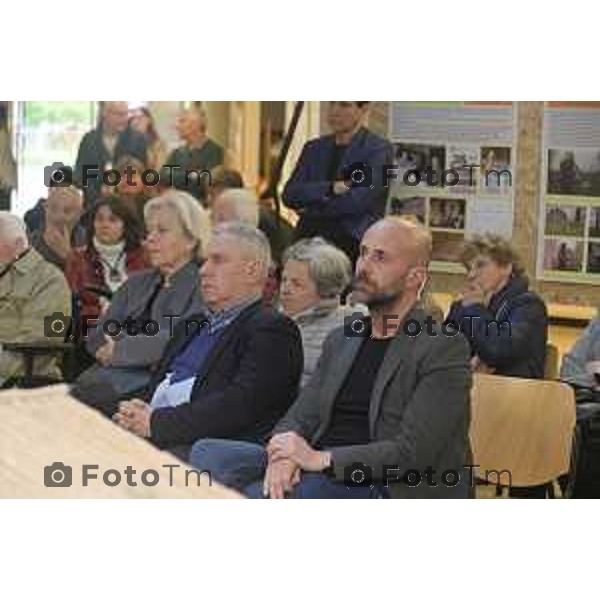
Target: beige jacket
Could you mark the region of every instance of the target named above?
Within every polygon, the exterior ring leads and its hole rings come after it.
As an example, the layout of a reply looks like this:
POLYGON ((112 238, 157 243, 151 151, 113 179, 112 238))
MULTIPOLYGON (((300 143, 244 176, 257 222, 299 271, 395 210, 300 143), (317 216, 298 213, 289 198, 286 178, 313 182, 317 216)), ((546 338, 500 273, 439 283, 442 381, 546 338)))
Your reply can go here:
MULTIPOLYGON (((63 344, 64 336, 46 338, 44 327, 45 318, 57 313, 65 314, 70 323, 71 303, 71 292, 61 271, 43 259, 32 247, 23 257, 13 263, 9 269, 0 279, 0 344, 11 342, 55 341, 63 344)), ((0 354, 0 385, 8 378, 21 376, 24 372, 20 355, 2 350, 0 354)), ((35 363, 33 372, 37 375, 59 376, 55 358, 38 357, 35 363)))

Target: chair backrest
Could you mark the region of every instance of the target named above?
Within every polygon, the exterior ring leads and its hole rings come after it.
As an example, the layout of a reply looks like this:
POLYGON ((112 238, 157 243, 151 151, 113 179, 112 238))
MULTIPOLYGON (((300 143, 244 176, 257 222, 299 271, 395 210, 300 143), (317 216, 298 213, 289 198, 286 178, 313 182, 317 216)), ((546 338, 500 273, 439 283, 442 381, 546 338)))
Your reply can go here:
POLYGON ((546 354, 545 365, 544 378, 550 380, 555 380, 559 378, 559 354, 558 349, 554 344, 548 343, 546 347, 546 354))
MULTIPOLYGON (((575 397, 571 387, 560 382, 502 377, 493 375, 475 374, 472 392, 472 408, 470 436, 474 464, 480 467, 475 471, 481 479, 494 483, 498 481, 498 472, 510 471, 510 482, 514 486, 532 486, 547 483, 568 472, 575 421, 575 397)), ((500 482, 505 486, 509 483, 508 475, 503 475, 500 482)))

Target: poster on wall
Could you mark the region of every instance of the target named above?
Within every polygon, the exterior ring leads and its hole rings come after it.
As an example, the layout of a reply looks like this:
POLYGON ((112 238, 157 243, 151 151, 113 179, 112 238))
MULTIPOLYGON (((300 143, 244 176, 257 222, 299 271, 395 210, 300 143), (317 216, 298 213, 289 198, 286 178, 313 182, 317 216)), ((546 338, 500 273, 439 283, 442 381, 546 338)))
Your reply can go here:
POLYGON ((390 182, 388 212, 392 214, 413 215, 430 228, 433 238, 433 269, 449 271, 460 270, 460 253, 465 239, 477 233, 493 233, 512 238, 514 209, 515 113, 513 102, 392 102, 390 112, 389 137, 394 146, 394 178, 390 182))
POLYGON ((544 111, 543 155, 541 179, 542 194, 539 219, 540 241, 538 251, 538 278, 552 281, 564 281, 580 283, 600 284, 600 102, 547 102, 544 111))

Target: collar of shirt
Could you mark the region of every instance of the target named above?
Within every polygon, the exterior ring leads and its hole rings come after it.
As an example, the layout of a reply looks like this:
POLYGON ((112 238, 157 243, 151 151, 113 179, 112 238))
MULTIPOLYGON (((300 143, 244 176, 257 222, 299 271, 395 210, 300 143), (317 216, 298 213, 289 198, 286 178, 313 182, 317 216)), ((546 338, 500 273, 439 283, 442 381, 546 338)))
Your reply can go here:
POLYGON ((294 316, 293 320, 298 323, 302 323, 306 321, 310 321, 314 319, 328 315, 343 308, 336 297, 332 299, 323 299, 318 303, 299 313, 294 316))
POLYGON ((208 137, 205 137, 200 140, 196 142, 186 144, 187 150, 191 152, 195 150, 199 150, 202 149, 208 140, 208 137))
POLYGON ((33 266, 36 262, 35 250, 30 246, 15 260, 12 263, 10 269, 13 269, 22 275, 26 274, 33 266))
POLYGON ((219 311, 214 312, 209 310, 207 312, 207 316, 210 323, 211 331, 213 333, 229 325, 234 320, 247 308, 260 300, 260 296, 257 295, 219 311))

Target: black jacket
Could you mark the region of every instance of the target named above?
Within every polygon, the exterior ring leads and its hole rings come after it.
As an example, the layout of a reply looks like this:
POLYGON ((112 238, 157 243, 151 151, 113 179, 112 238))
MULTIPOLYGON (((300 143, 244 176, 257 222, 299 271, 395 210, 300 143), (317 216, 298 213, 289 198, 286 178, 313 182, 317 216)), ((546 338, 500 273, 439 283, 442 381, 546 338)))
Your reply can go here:
POLYGON ((335 180, 348 178, 348 171, 351 166, 366 165, 366 180, 363 185, 352 187, 347 193, 337 196, 331 194, 332 182, 329 171, 332 153, 335 147, 334 137, 330 135, 323 136, 308 142, 304 147, 291 177, 285 187, 282 198, 285 205, 299 212, 300 218, 297 228, 301 231, 308 223, 317 221, 331 230, 352 236, 355 240, 359 241, 368 227, 384 216, 387 200, 388 188, 383 180, 384 166, 392 164, 393 153, 391 144, 387 140, 362 127, 353 137, 342 157, 335 176, 335 180))
POLYGON ((458 301, 451 306, 446 322, 457 324, 470 342, 472 354, 478 356, 483 363, 495 369, 496 375, 531 378, 544 378, 548 321, 545 303, 536 293, 528 290, 528 279, 516 276, 511 278, 503 290, 492 297, 488 307, 478 304, 463 307, 458 301), (507 322, 511 325, 496 326, 493 321, 500 323, 507 322))
MULTIPOLYGON (((263 442, 278 419, 282 417, 296 397, 303 366, 302 342, 299 330, 289 318, 257 302, 244 310, 224 332, 198 372, 192 391, 190 402, 176 407, 160 408, 153 411, 151 419, 151 441, 162 448, 190 445, 198 439, 209 437, 263 442)), ((184 349, 195 334, 197 328, 190 326, 186 337, 186 322, 181 322, 176 326, 152 381, 147 397, 149 402, 156 388, 164 378, 172 362, 184 349)), ((196 315, 188 320, 203 321, 203 315, 196 315)))

